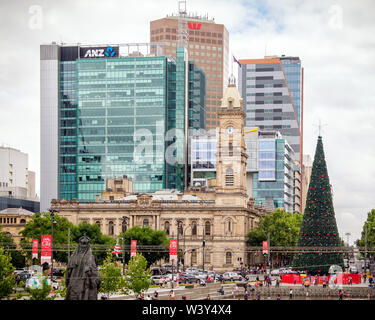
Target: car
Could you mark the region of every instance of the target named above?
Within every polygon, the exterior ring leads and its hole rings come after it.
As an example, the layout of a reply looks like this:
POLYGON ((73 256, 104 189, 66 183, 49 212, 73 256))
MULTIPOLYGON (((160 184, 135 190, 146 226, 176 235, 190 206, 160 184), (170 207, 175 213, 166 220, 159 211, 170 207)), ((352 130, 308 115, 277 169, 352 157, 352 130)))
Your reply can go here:
POLYGON ((200 280, 195 274, 188 273, 185 273, 180 275, 180 282, 183 283, 199 283, 199 279, 200 280))
MULTIPOLYGON (((37 289, 35 288, 41 289, 42 285, 41 281, 42 279, 42 278, 37 276, 33 276, 26 280, 25 287, 28 288, 33 289, 37 289)), ((58 283, 55 281, 53 281, 53 285, 52 283, 53 290, 57 290, 58 288, 58 283)), ((45 280, 47 281, 47 285, 49 285, 51 284, 51 280, 48 278, 45 280)))
POLYGON ((159 275, 154 275, 156 276, 152 276, 152 284, 156 285, 160 285, 160 284, 164 283, 164 279, 163 277, 159 275))
POLYGON ((243 279, 242 278, 242 276, 234 272, 225 272, 223 275, 223 279, 227 281, 229 280, 230 281, 234 281, 243 279))
POLYGON ((349 272, 353 274, 358 274, 358 270, 356 266, 352 266, 349 268, 349 272))

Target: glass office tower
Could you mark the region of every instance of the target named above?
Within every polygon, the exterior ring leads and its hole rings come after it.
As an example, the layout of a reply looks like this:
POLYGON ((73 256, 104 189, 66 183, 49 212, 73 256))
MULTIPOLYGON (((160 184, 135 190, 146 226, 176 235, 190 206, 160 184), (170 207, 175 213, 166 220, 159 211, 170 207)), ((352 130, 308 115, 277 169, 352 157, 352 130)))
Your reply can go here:
MULTIPOLYGON (((48 97, 42 101, 41 129, 42 141, 48 133, 49 128, 43 107, 52 101, 55 113, 52 118, 57 118, 58 128, 57 138, 52 141, 58 151, 57 165, 58 171, 57 179, 42 167, 41 185, 57 185, 57 194, 46 194, 44 203, 47 207, 52 198, 67 199, 76 198, 80 201, 93 201, 104 190, 106 178, 126 175, 132 179, 135 192, 153 192, 165 188, 176 188, 183 191, 185 176, 185 157, 168 171, 165 155, 170 142, 166 142, 167 132, 170 128, 180 128, 184 134, 186 130, 185 122, 193 128, 205 128, 205 91, 201 90, 186 98, 188 91, 175 84, 177 79, 181 79, 184 83, 187 69, 187 81, 186 88, 193 87, 195 82, 205 82, 205 75, 197 66, 190 67, 184 56, 174 61, 164 56, 122 55, 118 46, 96 47, 62 46, 54 44, 41 46, 41 61, 53 47, 57 53, 52 57, 58 68, 58 81, 52 82, 58 90, 58 97, 53 99, 48 98, 49 90, 43 84, 50 76, 48 69, 41 71, 42 95, 48 97), (181 65, 186 69, 177 68, 179 60, 181 65), (191 118, 185 120, 186 115, 191 118)), ((184 136, 180 139, 172 134, 170 140, 177 140, 176 151, 184 156, 185 149, 184 136)), ((48 146, 41 144, 41 157, 46 156, 48 146)))

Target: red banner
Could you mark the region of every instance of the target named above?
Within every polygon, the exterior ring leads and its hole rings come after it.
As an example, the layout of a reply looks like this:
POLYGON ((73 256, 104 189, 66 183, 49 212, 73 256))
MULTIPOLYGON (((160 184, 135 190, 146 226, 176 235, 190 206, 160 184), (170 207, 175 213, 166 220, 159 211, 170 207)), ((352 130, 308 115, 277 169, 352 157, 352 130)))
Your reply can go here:
POLYGON ((263 254, 268 254, 268 241, 263 241, 263 254))
POLYGON ((38 247, 39 243, 38 239, 33 239, 32 252, 32 259, 38 259, 38 247))
POLYGON ((43 264, 46 262, 51 263, 51 246, 52 242, 51 235, 42 235, 41 238, 41 264, 43 264))
POLYGON ((132 240, 131 243, 131 257, 135 256, 136 254, 137 240, 132 240))
POLYGON ((170 261, 175 260, 177 260, 177 240, 175 239, 170 239, 170 261))

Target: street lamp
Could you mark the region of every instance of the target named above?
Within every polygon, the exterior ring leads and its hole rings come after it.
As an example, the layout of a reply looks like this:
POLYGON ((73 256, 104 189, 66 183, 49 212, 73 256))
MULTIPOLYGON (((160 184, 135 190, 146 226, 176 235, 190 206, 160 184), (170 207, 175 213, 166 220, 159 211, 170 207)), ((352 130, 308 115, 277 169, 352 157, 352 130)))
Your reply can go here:
POLYGON ((182 221, 178 221, 177 224, 177 275, 179 271, 179 236, 181 232, 182 228, 182 221))
POLYGON ((54 220, 54 216, 58 211, 51 209, 49 209, 50 214, 51 218, 51 287, 53 291, 53 225, 57 222, 54 220))
POLYGON ((122 239, 123 255, 123 274, 124 276, 125 268, 125 233, 127 229, 127 219, 129 219, 128 217, 124 216, 121 218, 123 219, 122 224, 122 231, 123 235, 122 239))

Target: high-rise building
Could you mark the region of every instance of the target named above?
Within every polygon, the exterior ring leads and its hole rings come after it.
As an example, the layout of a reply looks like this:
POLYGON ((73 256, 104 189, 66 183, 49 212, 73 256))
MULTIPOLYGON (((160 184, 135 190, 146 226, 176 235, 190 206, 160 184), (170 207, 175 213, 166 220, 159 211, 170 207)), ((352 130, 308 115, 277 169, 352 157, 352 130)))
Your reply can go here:
POLYGON ((21 207, 34 212, 39 212, 39 200, 35 192, 35 172, 28 170, 28 154, 16 149, 8 147, 0 147, 0 210, 8 208, 19 208, 21 207))
POLYGON ((47 45, 41 45, 41 199, 43 211, 48 208, 52 199, 72 199, 76 198, 80 201, 93 201, 105 188, 105 179, 126 175, 133 180, 134 192, 152 192, 165 188, 184 189, 187 177, 187 142, 187 128, 201 129, 205 128, 205 76, 201 69, 188 61, 184 48, 178 48, 177 59, 173 59, 151 53, 149 44, 133 44, 136 51, 130 52, 129 45, 58 45, 54 43, 47 45), (176 155, 174 164, 166 161, 166 154, 172 158, 176 155), (138 50, 140 46, 147 52, 142 53, 138 50))
POLYGON ((164 55, 175 57, 179 41, 179 26, 184 23, 187 30, 186 48, 189 60, 193 61, 195 65, 199 66, 204 72, 206 76, 206 129, 214 128, 218 126, 218 110, 225 86, 226 86, 229 75, 229 33, 223 24, 218 24, 212 19, 186 13, 183 17, 179 14, 156 20, 150 22, 150 42, 154 45, 153 49, 155 53, 159 48, 155 44, 160 44, 164 55))
POLYGON ((301 64, 301 60, 297 57, 266 57, 263 59, 245 59, 239 60, 241 67, 238 74, 239 90, 244 100, 244 110, 247 116, 244 124, 249 127, 258 127, 262 130, 279 131, 287 140, 294 151, 295 160, 302 164, 303 144, 303 68, 301 64))
MULTIPOLYGON (((246 146, 246 186, 248 197, 253 197, 255 205, 263 205, 269 212, 279 207, 290 212, 299 211, 300 188, 299 167, 294 165, 293 157, 294 152, 286 140, 278 131, 266 131, 252 130, 255 128, 245 128, 244 138, 246 146)), ((198 135, 193 137, 192 142, 191 154, 192 164, 191 185, 209 188, 210 180, 216 178, 217 155, 215 151, 218 143, 218 132, 200 136, 198 135)))

